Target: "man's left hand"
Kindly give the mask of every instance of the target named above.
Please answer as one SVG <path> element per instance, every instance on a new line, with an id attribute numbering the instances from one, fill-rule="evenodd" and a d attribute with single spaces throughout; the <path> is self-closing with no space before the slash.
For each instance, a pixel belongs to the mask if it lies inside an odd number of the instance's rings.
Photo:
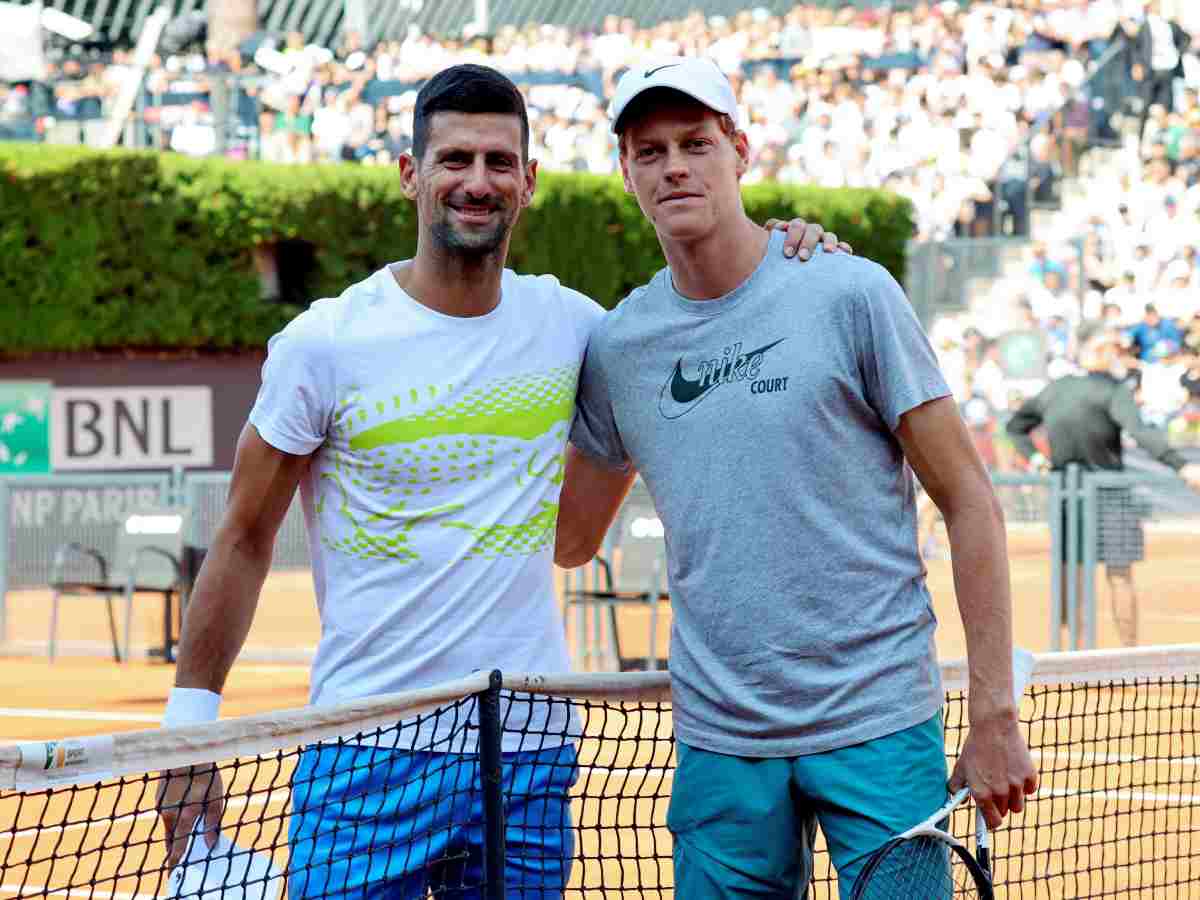
<path id="1" fill-rule="evenodd" d="M 809 223 L 799 217 L 788 221 L 771 218 L 763 226 L 770 230 L 783 230 L 787 232 L 784 247 L 784 255 L 790 258 L 796 256 L 803 261 L 809 259 L 819 243 L 825 252 L 841 251 L 850 254 L 854 252 L 850 244 L 838 239 L 837 235 L 831 232 L 826 232 L 822 225 L 815 223 Z"/>
<path id="2" fill-rule="evenodd" d="M 952 794 L 964 786 L 968 787 L 977 806 L 983 814 L 990 830 L 999 827 L 1008 812 L 1020 813 L 1024 807 L 1024 797 L 1037 791 L 1038 776 L 1026 743 L 1014 718 L 1000 718 L 975 724 L 971 726 L 948 786 Z"/>

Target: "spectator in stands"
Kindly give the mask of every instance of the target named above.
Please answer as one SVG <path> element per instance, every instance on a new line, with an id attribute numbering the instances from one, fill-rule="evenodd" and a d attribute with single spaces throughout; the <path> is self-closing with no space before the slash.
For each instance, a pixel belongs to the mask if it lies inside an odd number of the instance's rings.
<path id="1" fill-rule="evenodd" d="M 1123 324 L 1122 308 L 1118 303 L 1106 302 L 1101 306 L 1100 327 L 1111 329 L 1120 329 Z"/>
<path id="2" fill-rule="evenodd" d="M 1067 273 L 1066 268 L 1062 263 L 1049 257 L 1046 243 L 1042 241 L 1035 241 L 1031 248 L 1032 259 L 1027 269 L 1029 276 L 1041 282 L 1048 273 L 1053 272 L 1065 279 Z"/>
<path id="3" fill-rule="evenodd" d="M 1161 0 L 1147 0 L 1144 19 L 1133 40 L 1131 77 L 1141 85 L 1142 98 L 1145 105 L 1142 120 L 1142 128 L 1144 131 L 1149 108 L 1158 103 L 1169 112 L 1174 108 L 1174 87 L 1176 79 L 1184 75 L 1182 57 L 1190 46 L 1191 36 L 1176 22 L 1164 15 Z"/>
<path id="4" fill-rule="evenodd" d="M 1164 318 L 1170 320 L 1181 329 L 1186 327 L 1193 313 L 1200 304 L 1200 296 L 1193 285 L 1194 272 L 1192 267 L 1186 259 L 1178 258 L 1171 261 L 1165 268 L 1162 279 L 1162 285 L 1156 294 L 1155 304 Z"/>
<path id="5" fill-rule="evenodd" d="M 1082 263 L 1088 290 L 1102 296 L 1116 284 L 1115 262 L 1108 255 L 1101 234 L 1091 231 L 1084 238 Z"/>
<path id="6" fill-rule="evenodd" d="M 1154 363 L 1174 355 L 1182 347 L 1183 335 L 1173 322 L 1162 318 L 1156 306 L 1152 302 L 1145 305 L 1143 319 L 1127 330 L 1127 335 L 1137 359 L 1144 363 Z"/>
<path id="7" fill-rule="evenodd" d="M 349 91 L 339 92 L 335 87 L 329 87 L 324 91 L 323 102 L 314 113 L 311 126 L 314 150 L 319 160 L 340 160 L 342 156 L 342 148 L 349 139 L 352 126 L 350 107 L 353 99 Z"/>
<path id="8" fill-rule="evenodd" d="M 1079 324 L 1081 316 L 1078 297 L 1070 288 L 1065 279 L 1065 273 L 1052 269 L 1046 272 L 1040 284 L 1036 283 L 1030 287 L 1029 297 L 1038 319 L 1047 323 L 1053 319 L 1060 319 L 1065 323 Z"/>
<path id="9" fill-rule="evenodd" d="M 1135 289 L 1144 296 L 1152 295 L 1157 285 L 1161 271 L 1161 265 L 1152 252 L 1153 245 L 1151 237 L 1147 234 L 1139 238 L 1134 248 L 1133 256 L 1127 266 L 1134 274 Z"/>
<path id="10" fill-rule="evenodd" d="M 1196 308 L 1187 324 L 1183 340 L 1184 346 L 1192 352 L 1196 354 L 1200 354 L 1200 302 Z"/>
<path id="11" fill-rule="evenodd" d="M 1119 320 L 1121 324 L 1133 326 L 1144 313 L 1146 301 L 1146 295 L 1137 289 L 1136 274 L 1133 270 L 1125 270 L 1117 284 L 1105 293 L 1105 304 L 1115 306 L 1119 311 L 1120 315 Z"/>
<path id="12" fill-rule="evenodd" d="M 276 162 L 310 162 L 313 157 L 312 136 L 313 117 L 303 105 L 302 96 L 293 93 L 287 99 L 285 109 L 277 113 L 272 130 L 273 142 L 271 152 Z"/>
<path id="13" fill-rule="evenodd" d="M 409 151 L 412 145 L 411 136 L 407 132 L 404 119 L 400 116 L 391 116 L 388 120 L 385 133 L 380 138 L 382 150 L 386 152 L 392 160 L 398 159 L 401 154 Z"/>

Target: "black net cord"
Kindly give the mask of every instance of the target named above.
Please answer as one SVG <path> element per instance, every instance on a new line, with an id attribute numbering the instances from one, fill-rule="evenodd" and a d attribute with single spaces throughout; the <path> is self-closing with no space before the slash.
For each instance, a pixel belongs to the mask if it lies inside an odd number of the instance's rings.
<path id="1" fill-rule="evenodd" d="M 503 780 L 501 750 L 501 722 L 499 698 L 502 685 L 502 673 L 494 669 L 490 675 L 488 690 L 480 693 L 478 702 L 480 727 L 479 742 L 480 777 L 483 796 L 484 822 L 484 895 L 487 900 L 504 900 L 506 894 L 505 875 L 505 829 L 503 802 Z"/>

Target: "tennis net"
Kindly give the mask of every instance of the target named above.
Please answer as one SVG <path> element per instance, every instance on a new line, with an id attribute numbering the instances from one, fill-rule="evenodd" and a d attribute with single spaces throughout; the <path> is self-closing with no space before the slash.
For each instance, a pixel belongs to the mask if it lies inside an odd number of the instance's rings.
<path id="1" fill-rule="evenodd" d="M 320 709 L 293 710 L 187 727 L 0 748 L 0 897 L 82 896 L 128 900 L 154 896 L 247 897 L 363 895 L 363 880 L 385 876 L 400 886 L 396 897 L 551 897 L 539 888 L 569 870 L 568 898 L 672 898 L 671 838 L 666 828 L 674 759 L 666 673 L 590 674 L 551 677 L 482 673 L 441 687 Z M 1200 896 L 1200 863 L 1195 714 L 1200 696 L 1200 646 L 1040 655 L 1020 712 L 1043 781 L 1037 795 L 993 837 L 998 898 Z M 222 776 L 226 800 L 217 850 L 169 875 L 155 801 L 165 770 L 186 768 L 195 782 L 206 785 L 214 759 Z M 947 757 L 951 765 L 966 735 L 965 667 L 960 663 L 943 664 Z M 810 897 L 836 898 L 836 876 L 822 851 Z M 570 820 L 562 818 L 552 797 L 573 779 Z M 951 826 L 967 837 L 973 824 L 965 814 Z"/>

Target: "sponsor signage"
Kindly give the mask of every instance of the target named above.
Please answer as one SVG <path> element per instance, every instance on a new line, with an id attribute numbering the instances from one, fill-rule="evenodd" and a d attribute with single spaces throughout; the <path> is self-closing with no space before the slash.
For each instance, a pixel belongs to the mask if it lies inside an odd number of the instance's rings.
<path id="1" fill-rule="evenodd" d="M 40 530 L 49 527 L 60 528 L 95 525 L 114 525 L 123 523 L 130 511 L 160 504 L 161 498 L 157 488 L 149 486 L 54 488 L 28 488 L 14 485 L 10 487 L 10 525 L 14 528 Z"/>
<path id="2" fill-rule="evenodd" d="M 50 416 L 52 385 L 46 381 L 24 381 L 20 382 L 0 382 L 0 475 L 45 474 L 51 470 L 50 440 Z"/>
<path id="3" fill-rule="evenodd" d="M 54 388 L 51 413 L 52 431 L 52 466 L 55 471 L 70 471 L 205 467 L 213 464 L 212 390 L 207 386 L 180 387 Z"/>

